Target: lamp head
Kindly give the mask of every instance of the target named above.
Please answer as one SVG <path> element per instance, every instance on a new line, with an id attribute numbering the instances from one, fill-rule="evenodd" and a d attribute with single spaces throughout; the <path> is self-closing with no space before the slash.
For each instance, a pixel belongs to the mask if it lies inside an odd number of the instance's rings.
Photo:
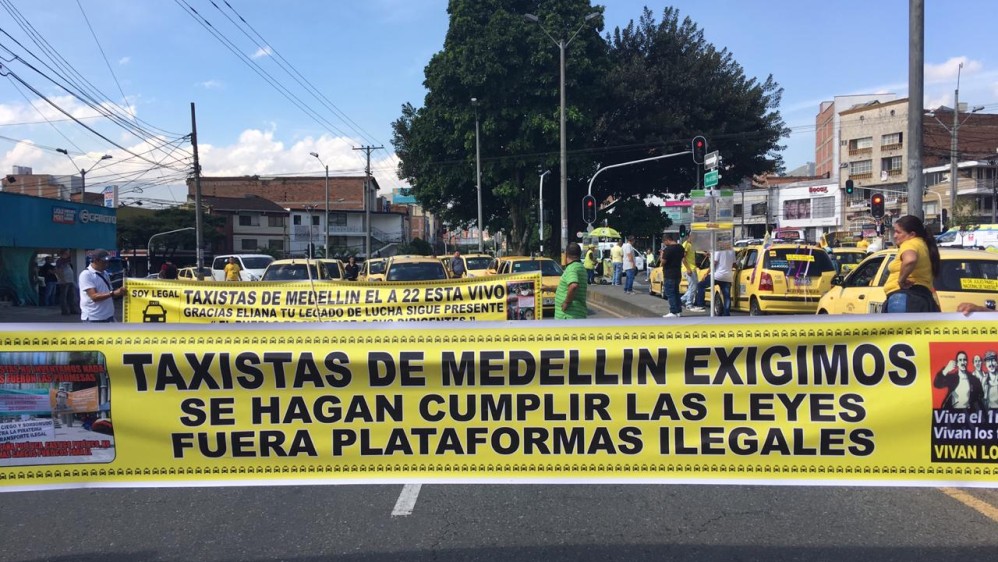
<path id="1" fill-rule="evenodd" d="M 61 153 L 68 156 L 68 151 L 65 149 L 61 148 L 57 148 L 56 151 L 57 152 Z"/>
<path id="2" fill-rule="evenodd" d="M 318 158 L 319 156 L 317 152 L 310 152 L 309 154 L 314 157 Z"/>
<path id="3" fill-rule="evenodd" d="M 594 18 L 599 16 L 601 14 L 598 12 L 594 12 L 585 16 L 585 21 L 589 21 Z"/>
<path id="4" fill-rule="evenodd" d="M 112 159 L 113 157 L 112 155 L 108 154 L 104 154 L 101 158 L 100 160 L 105 160 Z"/>
<path id="5" fill-rule="evenodd" d="M 526 20 L 533 22 L 539 22 L 539 19 L 537 15 L 531 14 L 528 13 L 523 16 Z"/>

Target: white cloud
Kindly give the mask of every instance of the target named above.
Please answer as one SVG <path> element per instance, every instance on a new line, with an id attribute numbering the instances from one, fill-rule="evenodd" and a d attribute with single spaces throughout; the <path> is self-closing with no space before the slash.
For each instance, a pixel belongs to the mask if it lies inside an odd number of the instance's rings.
<path id="1" fill-rule="evenodd" d="M 219 80 L 214 79 L 210 79 L 199 83 L 196 85 L 206 89 L 219 89 L 224 87 L 224 84 Z"/>
<path id="2" fill-rule="evenodd" d="M 125 57 L 120 58 L 118 62 L 119 65 L 125 65 L 129 64 L 131 60 L 129 56 L 125 56 Z"/>
<path id="3" fill-rule="evenodd" d="M 926 84 L 938 83 L 943 82 L 952 83 L 955 87 L 958 71 L 963 76 L 972 75 L 981 71 L 983 67 L 982 62 L 971 60 L 964 56 L 959 57 L 954 57 L 940 64 L 926 64 L 924 70 L 924 79 Z M 963 67 L 961 72 L 960 69 L 961 63 Z"/>
<path id="4" fill-rule="evenodd" d="M 29 123 L 42 122 L 46 119 L 51 120 L 63 120 L 67 118 L 65 114 L 43 100 L 37 99 L 31 104 L 26 102 L 0 103 L 0 125 L 10 125 L 20 123 Z M 96 117 L 101 114 L 91 107 L 79 101 L 74 96 L 52 96 L 47 99 L 77 119 L 87 119 Z M 134 105 L 124 107 L 125 111 L 133 115 L 137 113 Z M 101 106 L 109 109 L 115 106 L 109 102 L 104 102 Z"/>
<path id="5" fill-rule="evenodd" d="M 258 49 L 251 57 L 251 58 L 255 59 L 272 55 L 272 49 L 268 46 L 266 46 Z"/>

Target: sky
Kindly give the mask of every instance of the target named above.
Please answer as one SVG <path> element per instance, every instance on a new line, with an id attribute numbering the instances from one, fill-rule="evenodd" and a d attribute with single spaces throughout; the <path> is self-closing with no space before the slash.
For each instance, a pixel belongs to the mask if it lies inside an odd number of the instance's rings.
<path id="1" fill-rule="evenodd" d="M 423 70 L 432 55 L 442 48 L 449 21 L 446 0 L 214 0 L 153 0 L 0 0 L 0 172 L 7 175 L 15 165 L 31 167 L 35 173 L 72 174 L 86 168 L 88 192 L 118 184 L 124 202 L 163 205 L 185 201 L 184 170 L 190 167 L 191 102 L 196 106 L 199 155 L 203 175 L 322 175 L 327 164 L 331 175 L 362 175 L 365 164 L 363 146 L 384 146 L 371 152 L 371 167 L 385 195 L 405 184 L 395 176 L 396 163 L 391 144 L 391 126 L 406 101 L 421 107 L 425 93 Z M 839 95 L 891 92 L 906 97 L 908 69 L 908 0 L 679 0 L 672 2 L 609 0 L 604 6 L 603 35 L 638 18 L 647 5 L 659 20 L 665 6 L 673 6 L 703 29 L 707 41 L 729 50 L 747 75 L 763 81 L 770 74 L 784 90 L 780 112 L 791 130 L 782 153 L 787 170 L 814 161 L 815 119 L 820 103 Z M 998 36 L 988 23 L 996 18 L 994 0 L 925 0 L 925 108 L 952 104 L 960 63 L 960 101 L 998 113 Z M 104 112 L 121 114 L 117 125 L 45 78 L 75 74 Z M 283 94 L 270 85 L 265 77 L 285 87 Z M 91 129 L 67 118 L 67 112 Z"/>

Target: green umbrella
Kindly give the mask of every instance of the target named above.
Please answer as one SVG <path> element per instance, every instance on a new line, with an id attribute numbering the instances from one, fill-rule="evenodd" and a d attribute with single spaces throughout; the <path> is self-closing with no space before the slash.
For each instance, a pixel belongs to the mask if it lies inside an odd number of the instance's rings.
<path id="1" fill-rule="evenodd" d="M 588 235 L 595 238 L 613 238 L 617 239 L 621 238 L 619 232 L 612 228 L 608 227 L 597 227 L 592 230 Z"/>

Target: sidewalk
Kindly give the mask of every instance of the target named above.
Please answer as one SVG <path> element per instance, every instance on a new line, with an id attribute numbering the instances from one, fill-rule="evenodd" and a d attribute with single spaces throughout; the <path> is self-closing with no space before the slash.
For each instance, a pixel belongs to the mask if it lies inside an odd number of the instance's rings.
<path id="1" fill-rule="evenodd" d="M 628 317 L 661 317 L 669 312 L 668 301 L 658 296 L 648 294 L 649 285 L 637 280 L 634 286 L 634 293 L 629 295 L 623 292 L 623 286 L 601 285 L 589 285 L 587 291 L 588 304 L 619 312 Z M 709 316 L 709 309 L 702 312 L 689 312 L 684 309 L 681 315 L 693 317 Z M 643 274 L 639 274 L 639 279 L 643 280 Z"/>
<path id="2" fill-rule="evenodd" d="M 36 306 L 9 306 L 0 306 L 0 323 L 66 323 L 83 324 L 79 314 L 63 315 L 59 306 L 42 307 Z M 122 300 L 115 300 L 116 318 L 120 321 L 122 317 Z"/>

